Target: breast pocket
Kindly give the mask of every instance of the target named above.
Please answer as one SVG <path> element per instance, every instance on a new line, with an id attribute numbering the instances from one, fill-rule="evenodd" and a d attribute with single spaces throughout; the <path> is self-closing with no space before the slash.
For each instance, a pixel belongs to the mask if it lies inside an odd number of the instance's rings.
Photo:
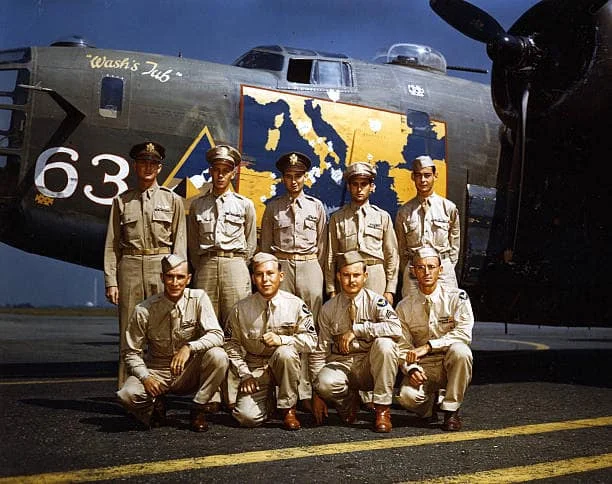
<path id="1" fill-rule="evenodd" d="M 450 224 L 448 219 L 446 220 L 441 219 L 437 219 L 432 221 L 432 231 L 434 239 L 434 244 L 438 247 L 446 247 L 449 245 L 449 241 L 448 236 Z"/>
<path id="2" fill-rule="evenodd" d="M 337 227 L 337 231 L 338 247 L 340 252 L 346 252 L 358 249 L 358 237 L 357 228 L 355 224 L 351 221 L 344 221 L 344 223 L 340 223 Z"/>
<path id="3" fill-rule="evenodd" d="M 214 238 L 215 222 L 210 215 L 204 214 L 196 215 L 196 219 L 200 240 L 206 243 L 214 242 Z"/>
<path id="4" fill-rule="evenodd" d="M 237 237 L 242 234 L 245 221 L 245 215 L 241 214 L 226 213 L 224 218 L 225 222 L 225 227 L 227 237 Z"/>
<path id="5" fill-rule="evenodd" d="M 279 243 L 281 250 L 293 248 L 293 223 L 291 219 L 284 213 L 280 213 L 274 216 L 274 224 L 275 240 Z"/>
<path id="6" fill-rule="evenodd" d="M 125 209 L 121 216 L 121 227 L 123 236 L 125 241 L 134 241 L 140 239 L 140 232 L 137 227 L 139 219 L 141 218 L 139 207 L 132 207 L 128 205 Z"/>
<path id="7" fill-rule="evenodd" d="M 404 236 L 406 241 L 406 245 L 410 248 L 420 245 L 419 234 L 419 222 L 411 220 L 407 220 L 402 224 L 404 231 Z"/>
<path id="8" fill-rule="evenodd" d="M 170 235 L 172 230 L 172 226 L 173 212 L 168 209 L 155 209 L 152 216 L 153 226 L 153 230 L 155 234 L 160 240 L 169 244 L 170 242 Z"/>
<path id="9" fill-rule="evenodd" d="M 364 242 L 367 248 L 371 251 L 382 251 L 382 247 L 383 233 L 382 224 L 372 224 L 368 223 L 364 229 Z"/>
<path id="10" fill-rule="evenodd" d="M 183 339 L 188 341 L 193 339 L 197 336 L 197 332 L 199 327 L 197 320 L 191 320 L 189 321 L 182 321 L 180 326 L 178 330 L 179 337 Z"/>

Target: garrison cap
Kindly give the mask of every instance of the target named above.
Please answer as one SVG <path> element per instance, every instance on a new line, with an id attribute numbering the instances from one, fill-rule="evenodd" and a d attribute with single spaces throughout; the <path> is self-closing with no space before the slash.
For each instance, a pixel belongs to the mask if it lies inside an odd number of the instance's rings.
<path id="1" fill-rule="evenodd" d="M 413 160 L 412 167 L 412 171 L 419 171 L 424 168 L 429 167 L 435 167 L 435 164 L 431 157 L 427 155 L 424 155 L 417 157 Z"/>
<path id="2" fill-rule="evenodd" d="M 241 156 L 240 152 L 231 146 L 226 144 L 221 144 L 216 146 L 209 149 L 206 154 L 207 161 L 212 165 L 217 162 L 223 162 L 230 165 L 234 168 L 238 167 L 241 161 Z"/>
<path id="3" fill-rule="evenodd" d="M 161 145 L 155 142 L 149 141 L 137 144 L 132 147 L 129 153 L 130 157 L 135 160 L 137 159 L 148 160 L 156 161 L 160 163 L 165 157 L 165 148 Z"/>
<path id="4" fill-rule="evenodd" d="M 425 246 L 415 250 L 412 259 L 412 263 L 419 259 L 423 259 L 429 257 L 436 257 L 439 261 L 441 260 L 439 252 L 433 247 Z"/>
<path id="5" fill-rule="evenodd" d="M 188 262 L 180 256 L 173 254 L 171 254 L 164 257 L 161 262 L 162 271 L 163 275 L 182 264 Z"/>
<path id="6" fill-rule="evenodd" d="M 252 267 L 253 269 L 258 265 L 271 261 L 276 262 L 278 265 L 279 261 L 278 258 L 275 256 L 269 253 L 263 252 L 259 252 L 253 256 L 252 261 Z"/>
<path id="7" fill-rule="evenodd" d="M 337 266 L 338 270 L 339 270 L 348 265 L 351 265 L 360 262 L 365 264 L 365 261 L 360 252 L 356 251 L 350 251 L 343 254 L 337 255 Z"/>
<path id="8" fill-rule="evenodd" d="M 370 178 L 373 181 L 376 176 L 377 172 L 376 167 L 366 162 L 356 162 L 349 165 L 344 172 L 343 177 L 346 181 L 355 176 L 361 176 Z"/>
<path id="9" fill-rule="evenodd" d="M 291 152 L 283 154 L 276 162 L 276 167 L 283 173 L 288 169 L 293 169 L 297 171 L 303 171 L 305 172 L 309 170 L 312 164 L 310 158 L 306 155 L 302 153 L 298 152 Z"/>

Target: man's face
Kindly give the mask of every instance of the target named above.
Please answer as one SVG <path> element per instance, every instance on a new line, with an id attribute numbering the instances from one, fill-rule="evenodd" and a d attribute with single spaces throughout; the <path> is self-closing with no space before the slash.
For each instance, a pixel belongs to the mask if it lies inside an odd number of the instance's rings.
<path id="1" fill-rule="evenodd" d="M 418 194 L 422 196 L 430 196 L 434 189 L 434 184 L 437 177 L 433 170 L 433 167 L 425 167 L 418 171 L 413 171 L 411 177 L 415 184 L 416 189 Z"/>
<path id="2" fill-rule="evenodd" d="M 256 265 L 252 275 L 252 279 L 257 288 L 258 292 L 266 299 L 270 299 L 276 295 L 279 289 L 281 283 L 284 278 L 284 273 L 279 270 L 278 262 L 274 261 L 267 261 L 267 262 Z"/>
<path id="3" fill-rule="evenodd" d="M 162 164 L 156 161 L 147 159 L 136 159 L 134 163 L 135 171 L 137 177 L 140 184 L 146 184 L 144 185 L 152 184 L 156 179 L 162 168 Z"/>
<path id="4" fill-rule="evenodd" d="M 303 189 L 305 181 L 305 172 L 291 169 L 287 169 L 282 175 L 282 179 L 285 187 L 290 196 L 295 198 L 300 194 Z"/>
<path id="5" fill-rule="evenodd" d="M 417 279 L 420 288 L 422 292 L 429 293 L 435 289 L 440 273 L 442 269 L 439 261 L 437 257 L 428 257 L 417 259 L 413 263 L 413 267 L 412 269 Z"/>
<path id="6" fill-rule="evenodd" d="M 220 162 L 214 162 L 210 168 L 210 174 L 212 179 L 213 187 L 214 191 L 219 194 L 225 192 L 229 187 L 231 182 L 234 178 L 236 173 L 234 168 L 230 165 L 226 163 Z"/>
<path id="7" fill-rule="evenodd" d="M 164 286 L 164 291 L 166 298 L 173 302 L 177 302 L 181 298 L 186 287 L 191 282 L 191 275 L 188 271 L 188 264 L 185 262 L 161 275 Z"/>
<path id="8" fill-rule="evenodd" d="M 373 188 L 373 183 L 369 177 L 361 176 L 354 176 L 350 178 L 348 183 L 351 199 L 356 203 L 361 205 L 367 201 L 371 192 Z"/>
<path id="9" fill-rule="evenodd" d="M 341 286 L 344 293 L 350 297 L 356 296 L 364 286 L 368 276 L 365 270 L 365 265 L 362 261 L 342 267 L 337 273 L 337 278 Z"/>

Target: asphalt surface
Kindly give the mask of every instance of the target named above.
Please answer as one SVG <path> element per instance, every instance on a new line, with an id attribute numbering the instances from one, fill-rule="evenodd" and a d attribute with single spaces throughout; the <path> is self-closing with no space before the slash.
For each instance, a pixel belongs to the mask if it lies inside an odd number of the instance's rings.
<path id="1" fill-rule="evenodd" d="M 399 408 L 392 409 L 394 430 L 389 434 L 376 434 L 370 430 L 374 416 L 363 409 L 356 424 L 345 427 L 332 411 L 326 426 L 316 427 L 309 414 L 299 413 L 304 428 L 297 432 L 284 431 L 278 418 L 257 429 L 238 428 L 229 414 L 222 412 L 210 416 L 211 430 L 199 435 L 188 429 L 190 401 L 187 397 L 170 397 L 170 426 L 144 431 L 128 417 L 114 399 L 117 337 L 115 320 L 99 318 L 51 319 L 0 315 L 0 482 L 180 482 L 403 482 L 407 481 L 452 482 L 521 482 L 538 478 L 550 482 L 612 482 L 612 379 L 609 375 L 612 351 L 612 329 L 562 328 L 510 325 L 487 323 L 477 323 L 474 336 L 474 379 L 462 408 L 464 430 L 447 434 L 438 425 L 423 425 L 411 414 Z"/>

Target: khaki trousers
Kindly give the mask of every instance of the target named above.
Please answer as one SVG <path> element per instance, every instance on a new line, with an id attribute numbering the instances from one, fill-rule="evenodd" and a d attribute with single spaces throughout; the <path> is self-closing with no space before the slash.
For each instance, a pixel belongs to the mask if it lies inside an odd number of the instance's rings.
<path id="1" fill-rule="evenodd" d="M 392 404 L 394 384 L 398 368 L 399 349 L 397 344 L 390 338 L 379 337 L 374 340 L 368 353 L 355 354 L 352 362 L 337 361 L 328 363 L 321 369 L 314 382 L 314 387 L 320 397 L 344 412 L 349 408 L 356 392 L 359 390 L 372 391 L 374 404 L 388 405 Z"/>
<path id="2" fill-rule="evenodd" d="M 163 292 L 163 283 L 161 279 L 161 259 L 166 255 L 123 255 L 118 264 L 119 313 L 119 333 L 120 339 L 118 381 L 118 388 L 122 388 L 129 375 L 128 370 L 121 352 L 126 348 L 126 333 L 129 321 L 136 305 L 152 295 Z"/>
<path id="3" fill-rule="evenodd" d="M 409 385 L 407 375 L 403 379 L 397 401 L 404 407 L 422 417 L 431 417 L 434 401 L 434 394 L 441 389 L 446 389 L 440 409 L 444 411 L 454 411 L 459 409 L 464 399 L 464 396 L 472 377 L 472 369 L 473 359 L 470 347 L 464 343 L 453 343 L 445 353 L 429 355 L 420 360 L 419 364 L 423 369 L 427 377 L 427 381 L 417 389 Z"/>
<path id="4" fill-rule="evenodd" d="M 286 345 L 280 345 L 263 365 L 264 359 L 260 358 L 250 359 L 248 354 L 246 360 L 251 372 L 258 382 L 259 390 L 253 394 L 239 393 L 233 413 L 234 418 L 244 427 L 255 427 L 264 423 L 270 416 L 276 407 L 283 409 L 293 408 L 296 404 L 298 397 L 298 384 L 301 372 L 300 356 L 292 346 Z M 278 392 L 275 405 L 275 389 L 278 385 Z"/>
<path id="5" fill-rule="evenodd" d="M 304 261 L 280 260 L 281 268 L 284 273 L 284 279 L 281 283 L 280 289 L 287 291 L 301 298 L 312 312 L 315 325 L 318 331 L 317 318 L 322 305 L 324 279 L 322 270 L 317 259 Z M 300 400 L 309 400 L 312 396 L 312 389 L 308 371 L 308 355 L 305 353 L 301 355 L 301 376 L 298 391 Z"/>
<path id="6" fill-rule="evenodd" d="M 205 290 L 209 297 L 218 319 L 221 327 L 225 328 L 226 320 L 233 306 L 240 300 L 251 294 L 251 279 L 246 261 L 241 257 L 223 257 L 202 255 L 199 260 L 199 264 L 196 270 L 195 288 Z"/>
<path id="7" fill-rule="evenodd" d="M 195 393 L 193 401 L 198 404 L 204 404 L 215 400 L 213 397 L 224 379 L 229 366 L 229 359 L 222 347 L 214 347 L 204 352 L 200 352 L 190 359 L 181 375 L 176 378 L 172 376 L 169 368 L 159 369 L 149 369 L 150 374 L 162 383 L 164 393 L 183 394 Z M 139 420 L 148 426 L 156 398 L 147 393 L 141 381 L 136 376 L 130 376 L 122 387 L 117 393 L 118 398 L 126 410 L 131 413 Z"/>

